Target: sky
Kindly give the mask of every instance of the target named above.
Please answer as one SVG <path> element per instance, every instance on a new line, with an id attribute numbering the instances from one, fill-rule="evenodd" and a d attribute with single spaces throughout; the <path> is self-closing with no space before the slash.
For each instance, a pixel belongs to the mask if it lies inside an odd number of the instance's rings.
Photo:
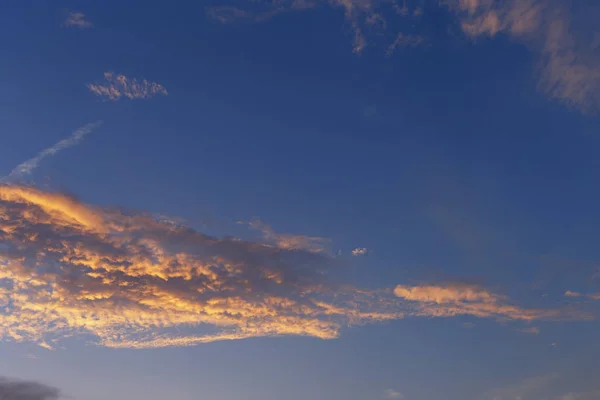
<path id="1" fill-rule="evenodd" d="M 160 400 L 164 399 L 253 400 L 600 400 L 600 254 L 598 250 L 600 150 L 600 5 L 592 1 L 534 0 L 246 0 L 177 1 L 5 0 L 0 7 L 1 76 L 0 116 L 0 397 L 6 400 Z"/>

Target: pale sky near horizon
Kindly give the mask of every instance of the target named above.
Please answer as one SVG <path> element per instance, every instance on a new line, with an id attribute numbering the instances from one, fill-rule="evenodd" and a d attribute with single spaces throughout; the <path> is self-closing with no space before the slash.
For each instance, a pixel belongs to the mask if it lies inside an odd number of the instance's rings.
<path id="1" fill-rule="evenodd" d="M 307 400 L 600 400 L 600 254 L 598 250 L 600 150 L 600 2 L 551 0 L 399 0 L 156 1 L 9 0 L 0 5 L 1 48 L 0 145 L 0 398 L 8 400 L 163 400 Z"/>

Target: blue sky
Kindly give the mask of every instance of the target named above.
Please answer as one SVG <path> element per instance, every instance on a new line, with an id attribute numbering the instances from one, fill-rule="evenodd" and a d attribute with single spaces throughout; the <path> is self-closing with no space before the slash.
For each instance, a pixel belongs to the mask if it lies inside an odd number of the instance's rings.
<path id="1" fill-rule="evenodd" d="M 591 3 L 573 6 L 557 0 L 512 0 L 390 1 L 358 0 L 254 2 L 79 1 L 7 1 L 0 12 L 2 43 L 0 117 L 0 378 L 0 393 L 19 400 L 18 390 L 30 390 L 36 399 L 224 399 L 589 400 L 600 399 L 598 354 L 600 275 L 597 239 L 600 163 L 597 158 L 600 96 L 600 34 L 595 26 L 600 9 Z"/>

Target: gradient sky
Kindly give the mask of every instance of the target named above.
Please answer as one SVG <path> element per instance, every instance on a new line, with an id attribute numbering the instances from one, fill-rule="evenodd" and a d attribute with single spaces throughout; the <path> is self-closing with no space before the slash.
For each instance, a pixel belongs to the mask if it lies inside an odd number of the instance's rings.
<path id="1" fill-rule="evenodd" d="M 255 400 L 600 400 L 600 254 L 598 250 L 600 150 L 600 3 L 554 0 L 434 0 L 114 1 L 7 1 L 0 6 L 0 80 L 0 396 L 9 400 L 79 399 L 84 400 L 240 399 Z"/>

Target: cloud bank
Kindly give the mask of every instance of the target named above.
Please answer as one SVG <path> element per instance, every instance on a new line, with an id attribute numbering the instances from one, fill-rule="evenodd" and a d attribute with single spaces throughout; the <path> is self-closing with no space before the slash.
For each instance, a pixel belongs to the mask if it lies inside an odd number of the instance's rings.
<path id="1" fill-rule="evenodd" d="M 106 83 L 103 84 L 91 83 L 87 85 L 88 89 L 93 93 L 98 96 L 104 97 L 112 101 L 116 101 L 124 97 L 131 99 L 147 99 L 157 95 L 169 95 L 164 86 L 158 83 L 145 80 L 139 81 L 135 78 L 129 78 L 123 75 L 116 75 L 111 72 L 104 72 Z"/>
<path id="2" fill-rule="evenodd" d="M 76 336 L 101 346 L 138 348 L 193 345 L 220 340 L 230 340 L 266 336 L 298 335 L 326 339 L 337 338 L 344 327 L 414 316 L 447 317 L 462 315 L 518 321 L 560 318 L 560 311 L 524 309 L 512 304 L 508 299 L 477 287 L 441 286 L 398 286 L 394 289 L 365 290 L 329 281 L 327 274 L 333 258 L 323 253 L 245 241 L 230 237 L 218 238 L 142 213 L 129 213 L 87 205 L 66 195 L 13 185 L 0 185 L 0 340 L 30 341 L 50 349 L 64 338 Z"/>
<path id="3" fill-rule="evenodd" d="M 39 164 L 44 158 L 55 155 L 58 152 L 64 149 L 75 145 L 82 141 L 84 137 L 102 124 L 102 120 L 97 122 L 88 124 L 78 129 L 68 138 L 60 141 L 51 147 L 44 150 L 37 155 L 37 156 L 22 163 L 12 170 L 8 176 L 0 177 L 0 184 L 17 181 L 30 174 L 37 168 Z"/>
<path id="4" fill-rule="evenodd" d="M 36 382 L 16 380 L 4 377 L 0 377 L 0 399 L 5 400 L 56 400 L 60 398 L 60 392 L 58 389 Z"/>

